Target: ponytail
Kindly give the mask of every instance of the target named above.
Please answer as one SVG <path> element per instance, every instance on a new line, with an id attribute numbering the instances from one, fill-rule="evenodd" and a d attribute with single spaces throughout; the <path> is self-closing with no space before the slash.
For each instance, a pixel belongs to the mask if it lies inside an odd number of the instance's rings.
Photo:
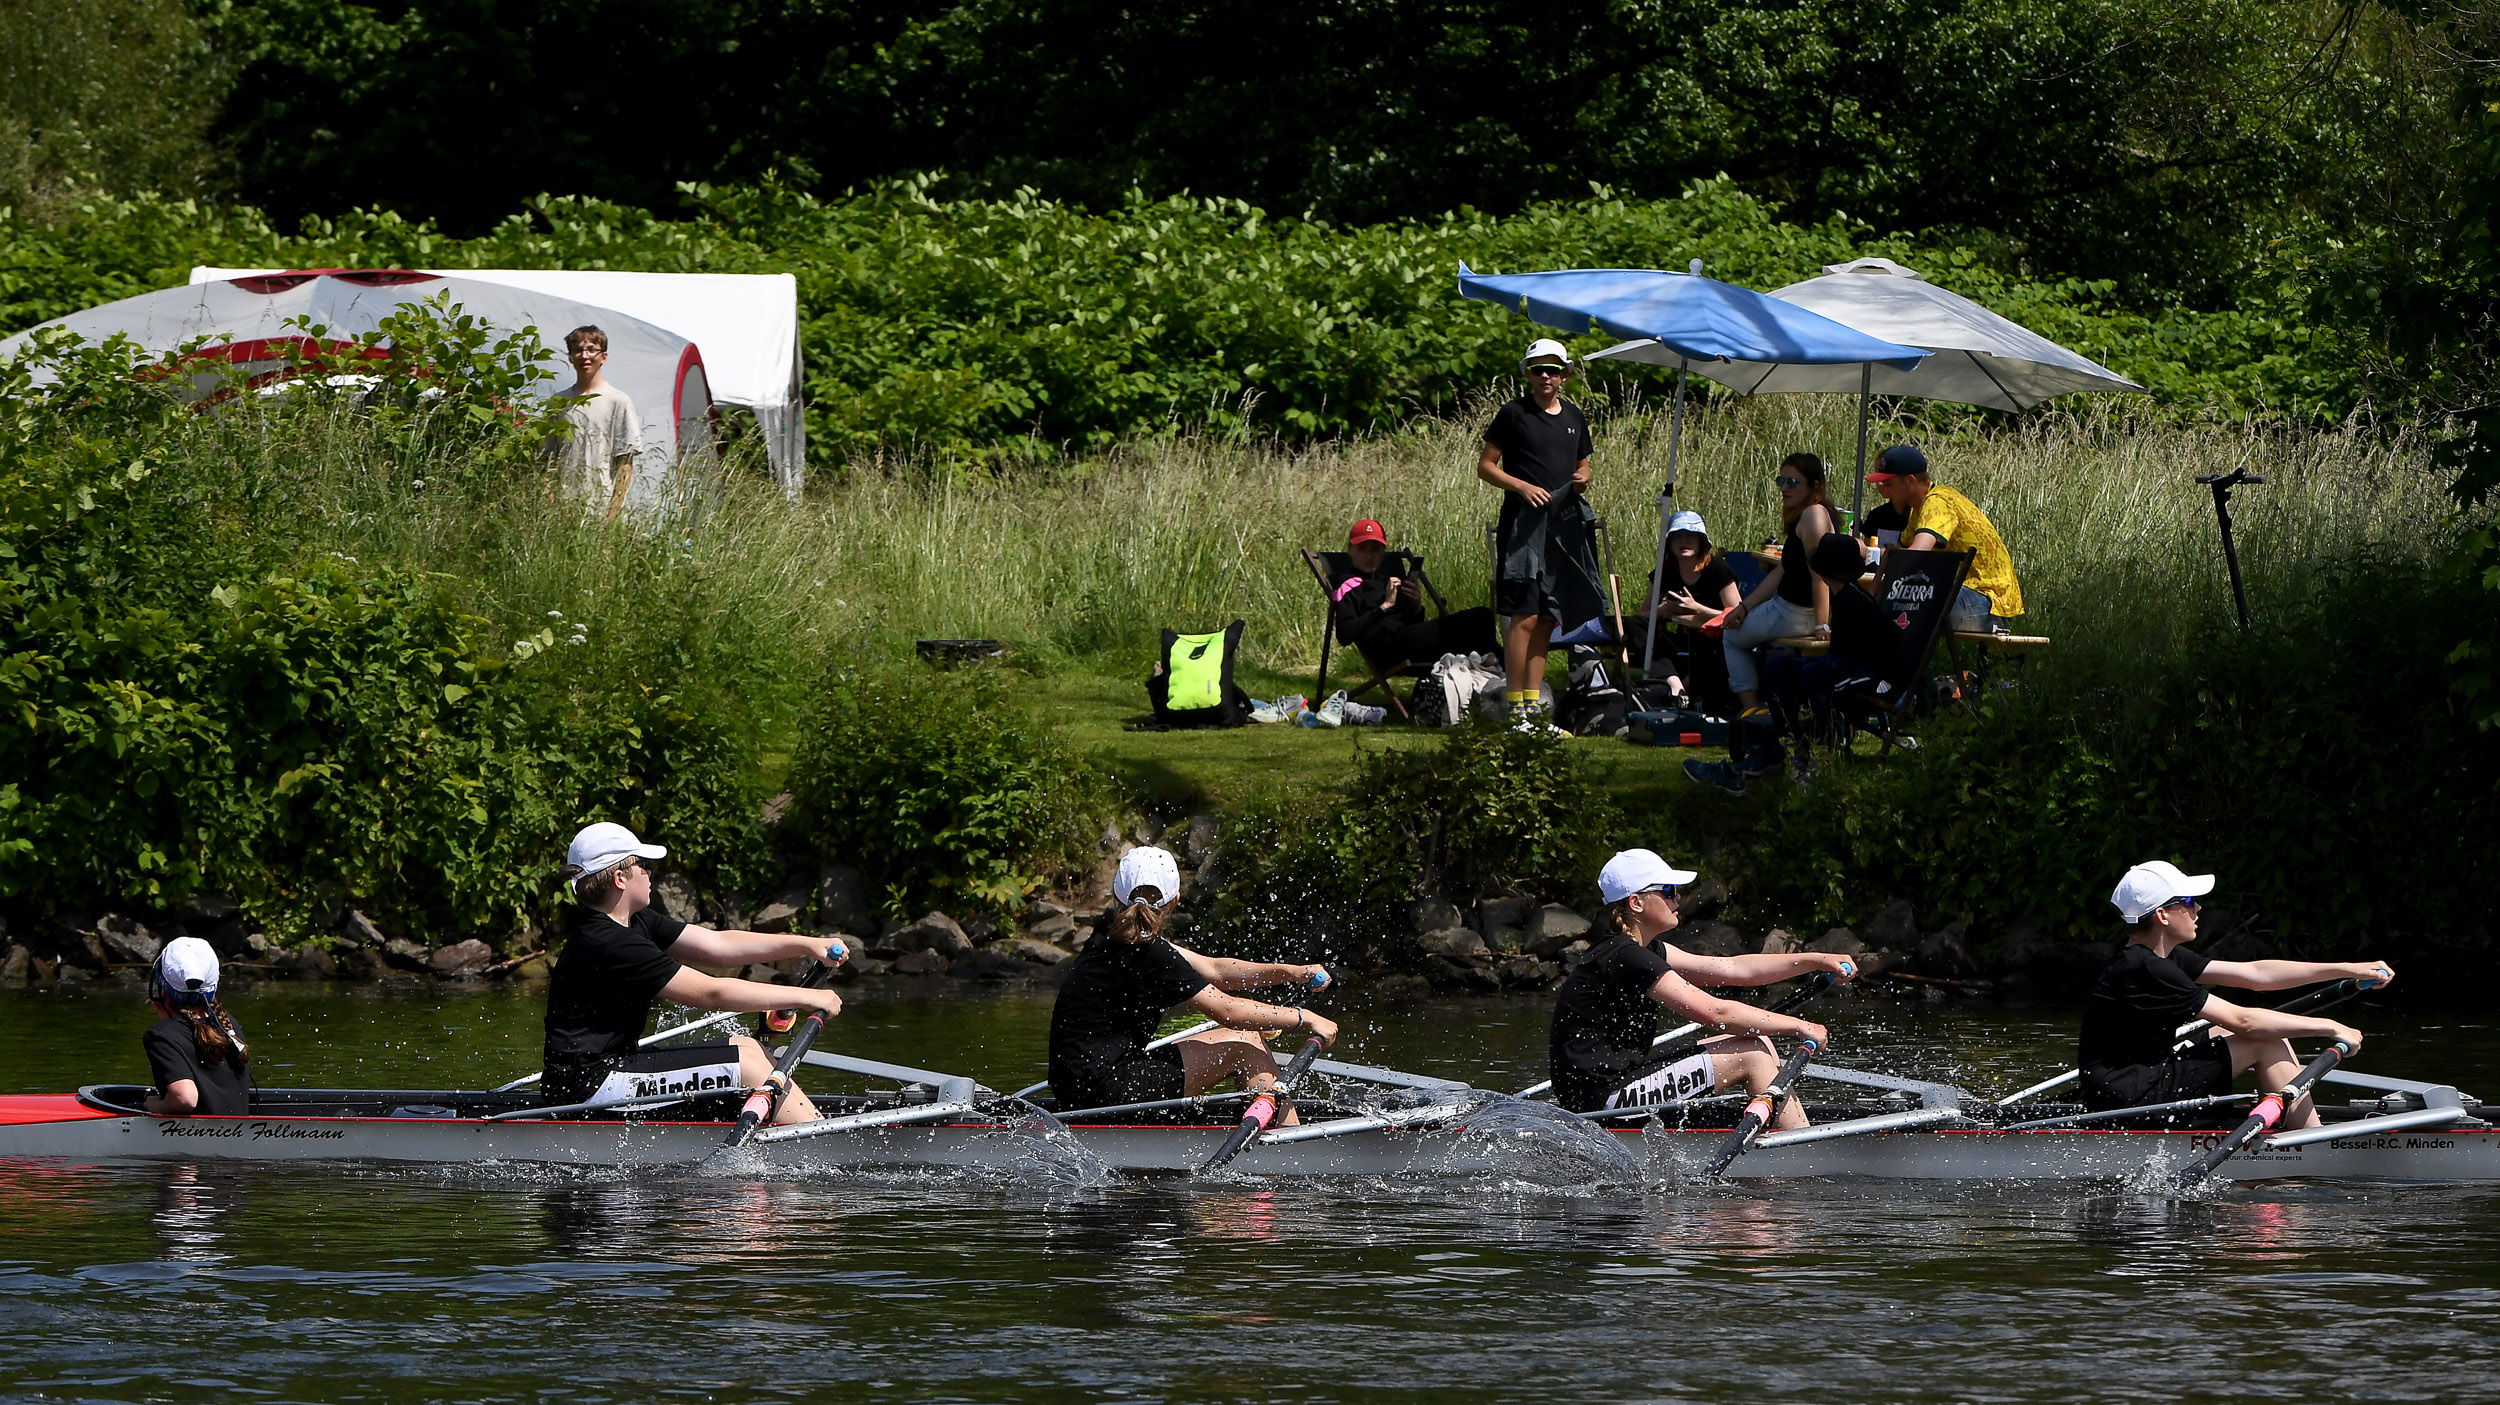
<path id="1" fill-rule="evenodd" d="M 1629 912 L 1629 896 L 1607 905 L 1607 916 L 1618 934 L 1638 940 L 1638 935 L 1634 929 Z"/>
<path id="2" fill-rule="evenodd" d="M 1131 901 L 1114 911 L 1107 925 L 1108 936 L 1123 942 L 1138 943 L 1159 937 L 1163 914 L 1152 902 L 1137 895 L 1156 891 L 1150 887 L 1142 885 L 1132 890 Z"/>
<path id="3" fill-rule="evenodd" d="M 231 1016 L 213 996 L 203 1004 L 187 1004 L 175 1007 L 174 1014 L 190 1027 L 198 1053 L 205 1063 L 230 1062 L 238 1069 L 248 1069 L 251 1052 Z"/>

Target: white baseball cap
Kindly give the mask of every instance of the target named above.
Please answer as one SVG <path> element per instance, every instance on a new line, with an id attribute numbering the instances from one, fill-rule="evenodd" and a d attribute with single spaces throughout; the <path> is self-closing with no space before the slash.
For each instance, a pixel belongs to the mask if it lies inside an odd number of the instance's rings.
<path id="1" fill-rule="evenodd" d="M 1666 531 L 1670 535 L 1680 532 L 1687 532 L 1697 534 L 1707 538 L 1709 534 L 1702 515 L 1696 511 L 1684 510 L 1677 512 L 1670 517 Z"/>
<path id="2" fill-rule="evenodd" d="M 1694 881 L 1698 873 L 1675 869 L 1653 850 L 1634 849 L 1617 853 L 1601 870 L 1599 885 L 1604 902 L 1614 904 L 1633 894 L 1660 887 L 1675 888 Z"/>
<path id="3" fill-rule="evenodd" d="M 644 844 L 627 827 L 611 822 L 598 822 L 585 827 L 573 839 L 567 854 L 567 868 L 576 874 L 602 871 L 630 857 L 654 860 L 666 857 L 667 850 L 663 846 Z"/>
<path id="4" fill-rule="evenodd" d="M 1159 847 L 1145 846 L 1132 849 L 1122 856 L 1116 871 L 1113 884 L 1114 897 L 1121 903 L 1128 903 L 1132 892 L 1140 886 L 1156 888 L 1161 898 L 1152 905 L 1159 910 L 1170 905 L 1177 897 L 1180 885 L 1178 863 L 1171 853 Z"/>
<path id="5" fill-rule="evenodd" d="M 1521 364 L 1523 368 L 1543 358 L 1554 358 L 1566 366 L 1573 364 L 1570 354 L 1565 346 L 1557 340 L 1549 338 L 1540 338 L 1531 343 L 1523 355 Z"/>
<path id="6" fill-rule="evenodd" d="M 2214 875 L 2189 875 L 2167 861 L 2154 860 L 2139 864 L 2127 871 L 2111 895 L 2111 900 L 2129 925 L 2140 923 L 2150 914 L 2175 899 L 2200 897 L 2210 893 L 2217 883 Z"/>
<path id="7" fill-rule="evenodd" d="M 154 968 L 154 979 L 160 990 L 175 1003 L 204 1003 L 215 996 L 219 985 L 220 965 L 216 952 L 207 941 L 194 937 L 182 937 L 169 942 L 161 949 Z"/>

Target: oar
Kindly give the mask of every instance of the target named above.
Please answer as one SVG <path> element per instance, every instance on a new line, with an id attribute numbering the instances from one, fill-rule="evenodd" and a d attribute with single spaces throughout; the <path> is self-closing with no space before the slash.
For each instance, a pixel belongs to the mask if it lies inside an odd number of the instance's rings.
<path id="1" fill-rule="evenodd" d="M 1679 1056 L 1698 1046 L 1699 1040 L 1689 1037 L 1700 1033 L 1703 1027 L 1697 1023 L 1688 1023 L 1657 1036 L 1652 1042 L 1653 1058 Z M 1831 972 L 1818 972 L 1808 979 L 1806 984 L 1769 1008 L 1769 1013 L 1780 1014 L 1792 1013 L 1837 983 Z M 1552 1085 L 1550 1080 L 1534 1084 L 1514 1095 L 1520 1098 L 1532 1098 L 1549 1091 Z M 1654 1052 L 1679 1040 L 1688 1041 L 1686 1045 L 1667 1050 L 1664 1054 Z"/>
<path id="2" fill-rule="evenodd" d="M 2177 1180 L 2181 1188 L 2195 1184 L 2248 1145 L 2258 1135 L 2274 1128 L 2288 1106 L 2307 1093 L 2310 1087 L 2352 1053 L 2352 1048 L 2339 1039 L 2318 1055 L 2280 1091 L 2263 1094 L 2250 1116 L 2226 1139 Z"/>
<path id="3" fill-rule="evenodd" d="M 1312 1035 L 1291 1062 L 1278 1076 L 1277 1081 L 1255 1097 L 1235 1130 L 1219 1150 L 1198 1168 L 1199 1175 L 1215 1170 L 1235 1158 L 1273 1119 L 1278 1101 L 1290 1093 L 1294 1085 L 1316 1059 L 1324 1046 L 1320 1037 Z"/>
<path id="4" fill-rule="evenodd" d="M 1217 1024 L 1210 1019 L 1155 1039 L 1143 1046 L 1145 1051 L 1151 1051 L 1217 1028 Z M 1049 1086 L 1047 1078 L 1008 1095 L 1011 1100 L 1025 1099 Z"/>
<path id="5" fill-rule="evenodd" d="M 1746 1151 L 1776 1114 L 1777 1106 L 1787 1095 L 1818 1048 L 1812 1040 L 1805 1040 L 1778 1071 L 1768 1089 L 1748 1103 L 1737 1125 L 1705 1171 L 1706 1178 L 1718 1178 L 1735 1159 Z"/>
<path id="6" fill-rule="evenodd" d="M 2363 992 L 2377 988 L 2380 982 L 2345 978 L 2288 1001 L 2276 1010 L 2280 1013 L 2302 1013 L 2343 1003 Z M 2070 1069 L 2048 1079 L 2000 1099 L 1997 1106 L 2008 1106 L 2077 1081 L 2081 1075 L 2080 1070 Z M 2210 1028 L 2210 1022 L 2199 1018 L 2179 1026 L 2174 1032 L 2174 1054 L 2185 1051 L 2193 1041 L 2188 1037 Z"/>
<path id="7" fill-rule="evenodd" d="M 687 1023 L 660 1030 L 637 1041 L 636 1048 L 645 1048 L 738 1019 L 745 1012 L 733 1011 L 721 1011 Z M 512 1091 L 541 1082 L 544 1076 L 542 1071 L 532 1073 L 499 1086 L 493 1090 L 499 1092 Z"/>
<path id="8" fill-rule="evenodd" d="M 801 1020 L 770 1075 L 746 1100 L 735 1125 L 721 1147 L 711 1154 L 713 1158 L 744 1146 L 760 1124 L 775 1113 L 792 1085 L 792 1074 L 823 1027 L 826 1015 L 819 1009 Z M 834 973 L 834 964 L 819 963 L 801 983 L 801 988 L 820 988 Z M 844 953 L 840 943 L 835 943 L 826 953 L 836 964 Z"/>

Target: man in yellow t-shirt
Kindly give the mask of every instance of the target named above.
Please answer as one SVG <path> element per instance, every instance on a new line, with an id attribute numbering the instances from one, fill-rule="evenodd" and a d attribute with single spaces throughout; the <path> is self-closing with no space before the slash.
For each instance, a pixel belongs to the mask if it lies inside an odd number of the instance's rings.
<path id="1" fill-rule="evenodd" d="M 1955 631 L 2007 633 L 2011 619 L 2024 613 L 2019 584 L 2010 555 L 1992 523 L 1970 499 L 1952 488 L 1931 485 L 1926 457 L 1917 447 L 1904 445 L 1885 449 L 1867 479 L 1906 519 L 1899 545 L 1912 549 L 1974 552 L 1974 561 L 1948 621 Z"/>

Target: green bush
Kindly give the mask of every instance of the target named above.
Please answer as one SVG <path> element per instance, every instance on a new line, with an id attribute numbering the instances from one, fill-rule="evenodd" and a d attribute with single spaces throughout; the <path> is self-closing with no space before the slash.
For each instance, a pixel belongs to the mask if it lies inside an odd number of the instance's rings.
<path id="1" fill-rule="evenodd" d="M 893 916 L 929 910 L 1011 912 L 1059 866 L 1077 855 L 1106 806 L 1088 768 L 1012 698 L 1007 681 L 988 666 L 936 672 L 914 665 L 843 664 L 826 679 L 790 771 L 792 810 L 787 825 L 794 842 L 822 861 L 859 867 Z"/>
<path id="2" fill-rule="evenodd" d="M 1374 965 L 1399 959 L 1411 901 L 1436 894 L 1461 902 L 1509 891 L 1583 906 L 1591 899 L 1596 872 L 1615 847 L 1622 817 L 1600 784 L 1592 759 L 1555 739 L 1476 721 L 1455 729 L 1435 748 L 1366 750 L 1342 796 L 1271 792 L 1255 797 L 1224 835 L 1222 892 L 1204 920 L 1214 939 L 1261 950 L 1302 949 L 1306 956 Z"/>
<path id="3" fill-rule="evenodd" d="M 1581 266 L 1680 267 L 1700 256 L 1714 276 L 1767 290 L 1857 255 L 1887 255 L 2145 383 L 2170 411 L 2343 416 L 2360 395 L 2355 349 L 2331 330 L 2304 325 L 2280 276 L 2252 277 L 2240 303 L 2223 312 L 2123 307 L 2112 283 L 2040 275 L 1999 249 L 1886 237 L 1841 217 L 1799 226 L 1723 179 L 1696 183 L 1674 200 L 1589 199 L 1538 205 L 1500 219 L 1465 208 L 1430 220 L 1351 226 L 1270 217 L 1238 201 L 1136 198 L 1100 213 L 1035 198 L 942 202 L 918 179 L 824 201 L 772 186 L 689 189 L 687 218 L 577 199 L 542 200 L 480 238 L 459 240 L 393 214 L 357 211 L 282 234 L 254 213 L 151 200 L 97 200 L 59 225 L 0 219 L 0 331 L 183 280 L 194 263 L 252 266 L 552 267 L 795 273 L 800 283 L 811 453 L 825 466 L 884 455 L 982 460 L 1090 449 L 1192 425 L 1310 439 L 1372 431 L 1454 408 L 1508 382 L 1531 327 L 1511 311 L 1456 296 L 1459 263 L 1490 272 Z M 1667 381 L 1659 369 L 1621 365 L 1574 391 L 1593 400 L 1654 398 Z"/>

